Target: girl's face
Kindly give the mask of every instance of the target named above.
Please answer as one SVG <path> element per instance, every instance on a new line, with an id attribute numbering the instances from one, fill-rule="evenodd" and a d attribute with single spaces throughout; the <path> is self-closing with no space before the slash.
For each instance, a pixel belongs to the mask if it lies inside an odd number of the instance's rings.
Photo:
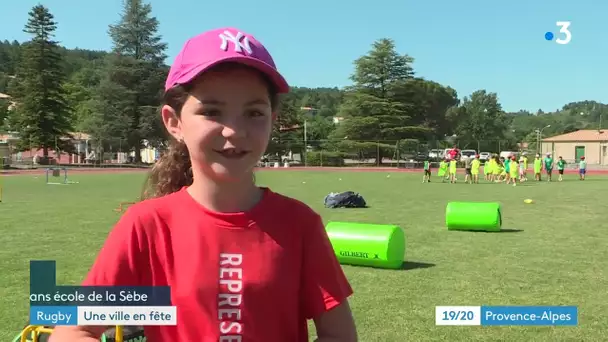
<path id="1" fill-rule="evenodd" d="M 273 119 L 269 90 L 266 81 L 254 70 L 238 67 L 206 72 L 196 80 L 182 109 L 181 116 L 176 122 L 173 130 L 167 125 L 172 134 L 186 143 L 192 162 L 192 166 L 209 178 L 222 181 L 237 181 L 246 178 L 251 179 L 251 173 L 267 148 L 272 127 Z"/>

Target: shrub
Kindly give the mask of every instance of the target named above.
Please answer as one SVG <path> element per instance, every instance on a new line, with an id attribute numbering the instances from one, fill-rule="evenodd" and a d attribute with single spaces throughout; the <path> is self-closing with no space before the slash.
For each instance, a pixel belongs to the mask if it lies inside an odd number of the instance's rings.
<path id="1" fill-rule="evenodd" d="M 344 161 L 344 157 L 342 153 L 338 152 L 317 151 L 313 152 L 306 152 L 306 166 L 330 166 L 339 167 L 345 165 Z"/>

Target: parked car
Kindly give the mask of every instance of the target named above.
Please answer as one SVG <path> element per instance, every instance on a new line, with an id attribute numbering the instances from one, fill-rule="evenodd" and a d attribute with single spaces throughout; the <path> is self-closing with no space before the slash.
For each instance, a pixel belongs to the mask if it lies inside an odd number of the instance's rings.
<path id="1" fill-rule="evenodd" d="M 428 154 L 420 152 L 418 152 L 413 156 L 413 160 L 418 161 L 424 161 L 428 159 L 429 159 L 429 154 L 431 153 Z"/>
<path id="2" fill-rule="evenodd" d="M 465 159 L 475 158 L 475 157 L 477 153 L 475 150 L 462 150 L 461 153 L 461 160 L 467 160 Z"/>
<path id="3" fill-rule="evenodd" d="M 479 152 L 480 160 L 480 161 L 484 162 L 490 159 L 491 157 L 491 153 L 489 152 L 481 152 L 480 154 Z"/>
<path id="4" fill-rule="evenodd" d="M 506 159 L 512 156 L 518 157 L 519 153 L 515 151 L 501 151 L 499 155 L 501 157 Z"/>
<path id="5" fill-rule="evenodd" d="M 444 150 L 440 149 L 431 149 L 428 154 L 428 157 L 431 159 L 443 159 L 444 157 Z"/>

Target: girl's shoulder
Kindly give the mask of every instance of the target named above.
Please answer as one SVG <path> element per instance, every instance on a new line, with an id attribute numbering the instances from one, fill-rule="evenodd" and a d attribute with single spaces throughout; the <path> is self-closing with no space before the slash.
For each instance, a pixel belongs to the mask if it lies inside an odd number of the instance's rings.
<path id="1" fill-rule="evenodd" d="M 174 193 L 160 197 L 142 200 L 142 201 L 135 203 L 128 207 L 120 220 L 124 224 L 132 227 L 141 233 L 152 234 L 157 230 L 158 226 L 167 221 L 168 217 L 171 216 L 174 211 L 171 209 L 181 205 L 180 201 L 183 195 L 182 190 Z"/>
<path id="2" fill-rule="evenodd" d="M 324 224 L 321 215 L 308 205 L 297 199 L 278 193 L 273 192 L 266 188 L 267 194 L 263 208 L 258 214 L 259 222 L 264 222 L 270 230 L 273 225 L 275 229 L 283 231 L 288 226 L 292 236 L 308 236 L 310 232 L 317 232 L 319 229 L 324 231 Z M 271 221 L 267 220 L 271 217 Z"/>
<path id="3" fill-rule="evenodd" d="M 310 206 L 299 200 L 273 191 L 267 188 L 264 189 L 268 191 L 269 199 L 275 213 L 283 214 L 284 215 L 292 220 L 296 220 L 299 218 L 304 218 L 308 217 L 315 218 L 320 215 L 313 209 Z"/>

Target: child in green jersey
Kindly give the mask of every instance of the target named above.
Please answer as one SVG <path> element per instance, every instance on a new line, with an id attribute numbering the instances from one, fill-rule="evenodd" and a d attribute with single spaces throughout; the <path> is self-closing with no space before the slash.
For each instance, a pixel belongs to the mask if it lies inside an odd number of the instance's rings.
<path id="1" fill-rule="evenodd" d="M 586 171 L 587 163 L 584 156 L 583 155 L 580 159 L 578 169 L 579 167 L 579 179 L 581 180 L 585 180 Z"/>
<path id="2" fill-rule="evenodd" d="M 559 176 L 558 177 L 558 181 L 562 182 L 566 163 L 563 159 L 562 156 L 559 156 L 557 163 L 556 163 L 558 171 Z"/>
<path id="3" fill-rule="evenodd" d="M 551 155 L 551 153 L 547 153 L 543 164 L 546 173 L 548 177 L 547 181 L 550 182 L 552 181 L 552 172 L 554 165 L 554 161 Z"/>
<path id="4" fill-rule="evenodd" d="M 423 183 L 428 182 L 430 182 L 431 174 L 430 162 L 427 160 L 425 161 L 424 162 L 424 168 Z"/>
<path id="5" fill-rule="evenodd" d="M 511 166 L 510 168 L 511 160 L 512 156 L 510 155 L 506 157 L 508 158 L 503 159 L 504 170 L 505 174 L 503 175 L 505 182 L 506 180 L 508 184 L 509 183 L 511 172 Z"/>
<path id="6" fill-rule="evenodd" d="M 537 181 L 541 181 L 542 164 L 542 160 L 540 156 L 540 154 L 536 154 L 536 156 L 534 162 L 534 170 L 535 180 Z"/>

